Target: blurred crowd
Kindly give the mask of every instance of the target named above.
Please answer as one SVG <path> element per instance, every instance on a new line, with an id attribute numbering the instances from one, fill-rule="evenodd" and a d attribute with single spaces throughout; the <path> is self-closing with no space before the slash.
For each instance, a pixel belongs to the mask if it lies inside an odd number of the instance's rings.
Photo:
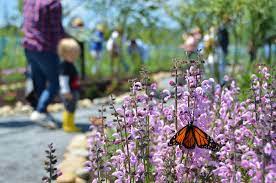
<path id="1" fill-rule="evenodd" d="M 30 117 L 31 121 L 49 128 L 57 128 L 56 124 L 47 110 L 47 106 L 51 103 L 57 94 L 59 94 L 65 108 L 62 119 L 62 126 L 65 132 L 74 132 L 81 131 L 75 125 L 74 119 L 76 107 L 81 87 L 80 80 L 85 78 L 85 67 L 84 58 L 85 42 L 89 41 L 89 51 L 94 60 L 91 70 L 95 77 L 101 79 L 98 73 L 102 70 L 101 65 L 102 56 L 105 49 L 108 51 L 110 59 L 110 69 L 113 79 L 118 78 L 122 73 L 121 66 L 124 70 L 124 73 L 129 72 L 130 66 L 133 68 L 136 75 L 147 58 L 148 47 L 140 40 L 136 37 L 127 38 L 122 28 L 118 27 L 111 32 L 110 37 L 106 39 L 106 29 L 104 24 L 98 24 L 93 32 L 92 36 L 88 40 L 85 38 L 84 23 L 81 18 L 74 18 L 70 23 L 71 31 L 65 30 L 62 25 L 62 5 L 60 1 L 44 0 L 24 0 L 23 12 L 24 19 L 23 28 L 24 36 L 22 44 L 24 48 L 26 58 L 28 63 L 26 89 L 26 97 L 34 109 Z M 127 53 L 131 58 L 132 63 L 127 63 L 124 57 L 123 48 L 127 48 Z M 76 61 L 81 60 L 81 76 L 76 66 Z"/>
<path id="2" fill-rule="evenodd" d="M 220 27 L 214 28 L 216 27 L 211 27 L 207 33 L 203 35 L 202 34 L 200 28 L 196 28 L 192 29 L 189 33 L 184 33 L 182 37 L 184 42 L 180 47 L 184 49 L 187 53 L 189 57 L 190 56 L 194 53 L 198 53 L 203 54 L 206 59 L 207 62 L 205 66 L 209 68 L 205 69 L 214 75 L 215 71 L 219 74 L 218 78 L 222 83 L 223 79 L 224 74 L 225 76 L 225 72 L 227 61 L 228 50 L 229 42 L 229 34 L 227 29 L 225 25 L 221 25 Z"/>
<path id="3" fill-rule="evenodd" d="M 79 43 L 80 45 L 84 45 L 84 43 L 88 43 L 89 52 L 92 57 L 93 61 L 91 72 L 94 75 L 99 75 L 102 70 L 101 65 L 103 58 L 104 52 L 107 51 L 109 56 L 110 64 L 110 73 L 117 78 L 122 69 L 126 72 L 129 72 L 131 67 L 134 67 L 134 74 L 137 74 L 141 65 L 145 62 L 148 57 L 149 50 L 148 47 L 142 40 L 135 36 L 126 35 L 124 29 L 119 25 L 112 30 L 108 30 L 106 25 L 103 23 L 98 23 L 89 35 L 90 36 L 85 36 L 84 25 L 85 27 L 83 20 L 78 17 L 72 19 L 71 24 L 71 28 L 69 32 Z M 125 51 L 131 59 L 132 63 L 127 63 L 123 55 Z M 84 46 L 81 46 L 82 53 L 84 50 Z"/>
<path id="4" fill-rule="evenodd" d="M 62 6 L 60 1 L 44 0 L 25 0 L 23 9 L 24 19 L 23 31 L 24 33 L 23 45 L 28 63 L 27 84 L 27 95 L 35 111 L 31 115 L 31 121 L 40 121 L 47 118 L 47 106 L 57 94 L 60 94 L 66 110 L 63 118 L 66 131 L 77 131 L 73 121 L 76 102 L 80 88 L 80 80 L 85 78 L 85 46 L 88 42 L 89 53 L 93 59 L 90 69 L 94 77 L 101 79 L 102 63 L 104 52 L 108 52 L 110 71 L 112 79 L 116 79 L 120 76 L 129 72 L 131 68 L 134 73 L 138 74 L 142 66 L 148 58 L 149 52 L 149 46 L 142 41 L 136 34 L 128 35 L 122 26 L 118 26 L 111 30 L 108 30 L 106 25 L 102 23 L 97 24 L 93 30 L 87 36 L 84 21 L 78 17 L 73 18 L 70 22 L 69 30 L 65 30 L 62 25 Z M 198 53 L 202 54 L 206 60 L 206 71 L 209 71 L 212 75 L 216 75 L 221 84 L 228 64 L 229 30 L 227 20 L 216 27 L 210 27 L 208 31 L 203 32 L 200 28 L 197 27 L 183 34 L 183 44 L 179 46 L 186 52 L 188 57 L 192 57 Z M 252 57 L 256 54 L 253 47 L 249 45 L 249 52 Z M 75 66 L 76 60 L 80 60 L 80 75 Z M 131 62 L 127 62 L 126 55 L 130 57 Z M 54 126 L 51 122 L 49 126 Z"/>

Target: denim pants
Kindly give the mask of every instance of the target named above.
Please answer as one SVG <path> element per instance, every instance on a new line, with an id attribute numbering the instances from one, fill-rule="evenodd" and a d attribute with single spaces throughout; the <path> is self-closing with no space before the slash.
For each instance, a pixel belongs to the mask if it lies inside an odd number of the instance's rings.
<path id="1" fill-rule="evenodd" d="M 79 98 L 79 91 L 76 91 L 74 90 L 70 92 L 72 95 L 72 99 L 68 100 L 70 99 L 66 99 L 62 94 L 61 96 L 62 102 L 63 100 L 64 107 L 67 112 L 74 113 L 76 109 L 78 100 Z"/>
<path id="2" fill-rule="evenodd" d="M 38 102 L 36 108 L 37 112 L 46 112 L 48 104 L 50 103 L 58 92 L 59 90 L 59 82 L 58 78 L 59 68 L 59 59 L 57 54 L 50 52 L 43 51 L 43 52 L 29 50 L 25 48 L 25 53 L 28 63 L 31 67 L 31 77 L 33 81 L 34 85 L 34 90 L 36 93 L 38 97 Z"/>

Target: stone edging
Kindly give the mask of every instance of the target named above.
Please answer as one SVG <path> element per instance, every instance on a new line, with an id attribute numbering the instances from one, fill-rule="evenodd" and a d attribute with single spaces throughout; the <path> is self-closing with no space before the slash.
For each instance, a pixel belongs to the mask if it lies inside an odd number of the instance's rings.
<path id="1" fill-rule="evenodd" d="M 59 164 L 58 168 L 61 170 L 62 174 L 57 180 L 57 183 L 87 183 L 89 178 L 89 174 L 84 168 L 84 163 L 87 161 L 88 155 L 87 138 L 88 134 L 81 134 L 74 136 L 70 143 L 66 149 L 66 151 L 64 155 L 64 160 Z"/>

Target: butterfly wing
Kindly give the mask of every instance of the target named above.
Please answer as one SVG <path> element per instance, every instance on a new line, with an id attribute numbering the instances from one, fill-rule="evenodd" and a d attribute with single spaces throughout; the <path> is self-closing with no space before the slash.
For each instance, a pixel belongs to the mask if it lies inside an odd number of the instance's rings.
<path id="1" fill-rule="evenodd" d="M 186 131 L 185 137 L 182 143 L 183 146 L 188 149 L 194 149 L 196 144 L 196 141 L 194 135 L 193 128 L 192 126 L 188 126 L 187 129 L 187 133 Z"/>
<path id="2" fill-rule="evenodd" d="M 182 143 L 186 135 L 187 131 L 187 124 L 186 126 L 179 130 L 170 140 L 168 144 L 168 146 L 178 145 L 182 145 Z"/>
<path id="3" fill-rule="evenodd" d="M 200 148 L 204 148 L 209 149 L 213 151 L 219 151 L 220 147 L 221 146 L 217 143 L 208 135 L 202 130 L 199 128 L 195 126 L 193 126 L 193 131 L 192 129 L 194 136 L 194 138 L 198 147 Z"/>
<path id="4" fill-rule="evenodd" d="M 185 148 L 190 149 L 194 149 L 196 144 L 199 148 L 204 148 L 209 149 L 213 151 L 217 151 L 219 150 L 221 146 L 217 143 L 201 129 L 195 126 L 191 125 L 187 125 L 184 127 L 175 134 L 170 140 L 168 144 L 169 146 L 178 145 L 183 145 Z"/>

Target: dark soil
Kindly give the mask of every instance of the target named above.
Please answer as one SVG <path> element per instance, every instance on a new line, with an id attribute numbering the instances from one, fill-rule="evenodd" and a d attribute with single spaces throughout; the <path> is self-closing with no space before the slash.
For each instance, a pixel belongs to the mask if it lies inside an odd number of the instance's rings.
<path id="1" fill-rule="evenodd" d="M 116 81 L 111 78 L 107 78 L 107 79 L 96 80 L 88 79 L 84 81 L 81 82 L 81 84 L 80 99 L 87 98 L 92 99 L 106 96 L 112 93 L 116 95 L 124 92 L 129 89 L 128 88 L 128 78 L 121 79 L 120 81 Z M 21 88 L 14 91 L 12 91 L 4 93 L 0 96 L 0 106 L 7 105 L 13 105 L 17 102 L 20 101 L 25 104 L 26 103 L 28 103 L 25 96 L 25 88 Z M 57 96 L 53 102 L 53 103 L 60 102 L 60 98 Z"/>

